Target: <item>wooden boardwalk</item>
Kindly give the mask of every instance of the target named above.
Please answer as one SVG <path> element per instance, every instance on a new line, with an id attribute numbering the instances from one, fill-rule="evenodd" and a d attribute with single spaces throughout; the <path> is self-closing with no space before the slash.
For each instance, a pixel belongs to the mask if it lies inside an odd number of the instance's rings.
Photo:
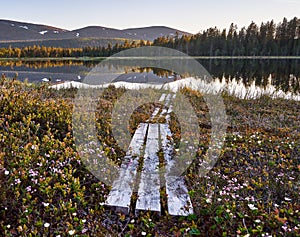
<path id="1" fill-rule="evenodd" d="M 174 148 L 172 140 L 172 134 L 169 126 L 170 114 L 172 111 L 172 106 L 171 101 L 175 98 L 175 94 L 163 94 L 159 100 L 163 107 L 156 107 L 147 123 L 141 123 L 136 130 L 128 149 L 120 170 L 119 178 L 113 182 L 112 188 L 106 201 L 106 205 L 114 207 L 119 211 L 129 214 L 132 196 L 135 189 L 134 184 L 138 182 L 137 192 L 138 196 L 134 208 L 136 212 L 148 210 L 161 213 L 161 205 L 160 188 L 166 186 L 167 202 L 168 212 L 170 215 L 185 216 L 193 213 L 193 209 L 186 185 L 183 177 L 179 177 L 169 176 L 168 174 L 173 164 L 173 156 Z M 167 119 L 165 123 L 151 123 L 151 120 L 158 117 Z M 158 151 L 162 151 L 165 165 L 163 168 L 158 156 Z M 137 174 L 139 164 L 143 164 L 140 177 Z M 164 183 L 160 182 L 164 179 Z"/>

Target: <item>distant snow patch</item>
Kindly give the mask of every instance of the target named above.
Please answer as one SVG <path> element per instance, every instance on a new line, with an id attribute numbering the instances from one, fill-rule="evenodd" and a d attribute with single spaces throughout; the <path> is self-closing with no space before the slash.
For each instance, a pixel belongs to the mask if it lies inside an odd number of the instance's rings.
<path id="1" fill-rule="evenodd" d="M 11 24 L 11 26 L 16 26 L 13 24 Z"/>
<path id="2" fill-rule="evenodd" d="M 58 34 L 60 32 L 58 31 L 53 31 L 53 33 Z"/>
<path id="3" fill-rule="evenodd" d="M 26 26 L 18 26 L 21 28 L 28 30 L 28 27 Z"/>
<path id="4" fill-rule="evenodd" d="M 80 34 L 78 33 L 76 33 L 76 37 L 79 37 Z"/>
<path id="5" fill-rule="evenodd" d="M 44 82 L 48 82 L 51 81 L 47 78 L 40 79 Z"/>
<path id="6" fill-rule="evenodd" d="M 105 28 L 102 28 L 102 30 L 105 30 Z"/>
<path id="7" fill-rule="evenodd" d="M 39 32 L 42 36 L 43 35 L 49 31 L 46 31 L 48 30 Z"/>
<path id="8" fill-rule="evenodd" d="M 79 81 L 81 78 L 81 76 L 79 74 L 77 78 L 78 78 Z"/>

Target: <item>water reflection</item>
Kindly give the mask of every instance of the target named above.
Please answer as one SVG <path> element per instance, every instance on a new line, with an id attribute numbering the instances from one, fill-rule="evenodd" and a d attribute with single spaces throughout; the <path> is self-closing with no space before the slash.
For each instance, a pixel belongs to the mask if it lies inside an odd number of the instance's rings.
<path id="1" fill-rule="evenodd" d="M 300 87 L 299 88 L 300 74 L 300 60 L 294 59 L 287 60 L 279 59 L 264 59 L 260 60 L 246 59 L 224 59 L 222 60 L 199 60 L 200 63 L 210 72 L 213 77 L 218 78 L 225 78 L 227 82 L 234 78 L 238 81 L 241 81 L 244 85 L 249 86 L 255 82 L 255 85 L 265 87 L 271 83 L 276 89 L 286 92 L 290 91 L 299 93 Z M 271 76 L 271 82 L 269 81 Z"/>
<path id="2" fill-rule="evenodd" d="M 248 90 L 253 90 L 253 88 L 260 88 L 266 90 L 274 90 L 279 92 L 300 94 L 300 59 L 263 59 L 259 60 L 255 59 L 201 59 L 199 61 L 208 71 L 213 77 L 219 80 L 218 83 L 224 87 L 224 83 L 230 87 L 229 85 L 237 85 L 234 87 L 239 88 L 243 85 Z M 50 78 L 52 82 L 69 81 L 81 81 L 89 72 L 92 68 L 99 64 L 99 61 L 62 60 L 32 61 L 0 61 L 0 74 L 4 73 L 7 77 L 14 77 L 17 72 L 19 80 L 23 80 L 27 78 L 30 82 L 40 82 L 45 78 Z M 174 76 L 178 80 L 178 75 L 174 72 L 169 72 L 162 69 L 144 68 L 141 69 L 137 68 L 133 72 L 150 72 L 169 82 L 170 76 Z M 133 68 L 128 68 L 127 74 L 132 72 Z"/>

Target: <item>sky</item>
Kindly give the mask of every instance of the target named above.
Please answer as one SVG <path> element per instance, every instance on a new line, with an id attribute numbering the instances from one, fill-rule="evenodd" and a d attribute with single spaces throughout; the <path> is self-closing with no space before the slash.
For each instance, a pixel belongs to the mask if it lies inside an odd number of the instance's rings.
<path id="1" fill-rule="evenodd" d="M 94 25 L 122 29 L 137 27 L 154 26 L 167 26 L 191 33 L 196 33 L 216 26 L 220 29 L 228 28 L 231 23 L 235 23 L 240 28 L 248 25 L 253 21 L 259 25 L 264 22 L 274 19 L 276 23 L 282 22 L 283 16 L 290 20 L 294 17 L 300 17 L 300 0 L 205 0 L 150 0 L 146 1 L 142 0 L 71 0 L 45 0 L 41 1 L 35 0 L 0 0 L 1 12 L 0 19 L 5 19 L 50 25 L 69 30 L 73 30 L 87 26 Z"/>

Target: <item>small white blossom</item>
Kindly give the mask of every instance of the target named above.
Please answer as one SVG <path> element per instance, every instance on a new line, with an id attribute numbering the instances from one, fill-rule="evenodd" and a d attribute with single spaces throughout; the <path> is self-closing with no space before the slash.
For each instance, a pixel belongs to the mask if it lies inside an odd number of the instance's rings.
<path id="1" fill-rule="evenodd" d="M 141 233 L 144 237 L 147 233 L 143 231 L 143 232 Z"/>
<path id="2" fill-rule="evenodd" d="M 252 210 L 257 210 L 258 208 L 253 205 L 255 204 L 248 204 L 248 207 Z"/>
<path id="3" fill-rule="evenodd" d="M 212 200 L 208 198 L 207 200 L 206 198 L 206 203 L 212 203 Z"/>
<path id="4" fill-rule="evenodd" d="M 4 174 L 7 175 L 9 175 L 10 172 L 7 170 L 5 170 Z"/>
<path id="5" fill-rule="evenodd" d="M 44 226 L 46 228 L 47 228 L 51 225 L 49 223 L 45 223 Z"/>
<path id="6" fill-rule="evenodd" d="M 74 235 L 75 234 L 75 230 L 71 230 L 69 231 L 68 232 L 69 235 Z"/>
<path id="7" fill-rule="evenodd" d="M 7 225 L 8 230 L 11 226 L 9 225 Z"/>

